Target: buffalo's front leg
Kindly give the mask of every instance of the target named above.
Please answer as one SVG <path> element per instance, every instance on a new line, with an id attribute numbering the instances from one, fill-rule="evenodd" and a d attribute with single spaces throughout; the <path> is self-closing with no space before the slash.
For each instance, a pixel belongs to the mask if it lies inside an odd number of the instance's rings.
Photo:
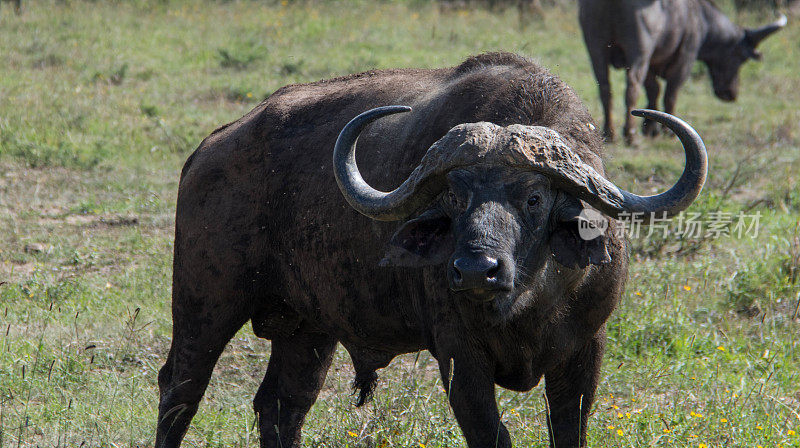
<path id="1" fill-rule="evenodd" d="M 291 448 L 300 446 L 301 427 L 308 411 L 316 399 L 323 384 L 332 360 L 336 345 L 336 340 L 324 334 L 306 331 L 302 327 L 288 337 L 273 340 L 271 355 L 265 377 L 257 393 L 253 403 L 259 423 L 262 448 Z"/>
<path id="2" fill-rule="evenodd" d="M 551 446 L 557 448 L 586 447 L 587 422 L 599 377 L 599 373 L 605 344 L 605 333 L 601 331 L 570 359 L 553 369 L 545 373 L 546 391 L 549 415 L 548 422 L 550 433 Z"/>
<path id="3" fill-rule="evenodd" d="M 682 63 L 676 63 L 674 68 L 666 73 L 666 84 L 664 98 L 664 111 L 670 114 L 674 114 L 678 93 L 679 90 L 689 77 L 691 73 L 692 63 Z M 665 127 L 665 132 L 667 131 Z"/>
<path id="4" fill-rule="evenodd" d="M 487 373 L 491 371 L 486 363 L 473 359 L 456 357 L 452 359 L 440 359 L 439 364 L 444 386 L 456 418 L 467 442 L 468 448 L 511 448 L 511 443 L 508 431 L 500 421 L 494 393 L 494 379 Z"/>
<path id="5" fill-rule="evenodd" d="M 690 72 L 688 69 L 682 72 L 679 72 L 667 79 L 664 100 L 664 111 L 673 115 L 674 112 L 678 94 L 678 92 L 689 76 Z"/>
<path id="6" fill-rule="evenodd" d="M 658 98 L 660 94 L 660 86 L 655 74 L 654 75 L 651 70 L 648 74 L 644 82 L 645 90 L 647 95 L 648 103 L 647 108 L 655 111 L 658 107 Z M 645 119 L 642 124 L 642 130 L 644 135 L 650 137 L 656 137 L 659 133 L 659 123 L 649 119 Z"/>

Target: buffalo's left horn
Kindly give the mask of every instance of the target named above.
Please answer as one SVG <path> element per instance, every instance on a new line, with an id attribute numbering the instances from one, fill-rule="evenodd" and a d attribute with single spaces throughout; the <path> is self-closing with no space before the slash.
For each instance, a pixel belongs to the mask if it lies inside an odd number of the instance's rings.
<path id="1" fill-rule="evenodd" d="M 780 18 L 773 23 L 751 30 L 746 30 L 746 35 L 753 47 L 757 46 L 763 39 L 782 28 L 787 24 L 787 20 L 786 16 L 782 14 Z"/>
<path id="2" fill-rule="evenodd" d="M 621 191 L 623 198 L 622 208 L 625 212 L 638 213 L 644 213 L 646 218 L 668 216 L 672 216 L 687 208 L 697 197 L 700 193 L 706 180 L 708 166 L 706 149 L 701 137 L 690 125 L 678 118 L 663 112 L 645 109 L 632 111 L 633 115 L 650 119 L 662 123 L 675 133 L 684 147 L 686 161 L 684 170 L 680 178 L 675 185 L 665 192 L 657 195 L 644 197 L 633 194 L 626 191 Z"/>
<path id="3" fill-rule="evenodd" d="M 686 164 L 680 179 L 668 190 L 655 196 L 640 196 L 620 189 L 590 166 L 581 160 L 579 156 L 566 145 L 558 134 L 545 137 L 534 127 L 512 125 L 517 132 L 530 132 L 529 146 L 525 160 L 521 165 L 548 175 L 556 186 L 585 201 L 607 215 L 617 218 L 628 216 L 638 218 L 644 223 L 649 223 L 654 217 L 658 219 L 671 217 L 688 207 L 700 193 L 705 182 L 707 173 L 707 154 L 701 138 L 693 128 L 683 121 L 667 113 L 650 110 L 634 110 L 632 114 L 654 120 L 665 125 L 677 135 L 685 150 Z"/>
<path id="4" fill-rule="evenodd" d="M 409 216 L 440 193 L 441 188 L 431 185 L 429 176 L 423 175 L 421 166 L 418 166 L 400 186 L 391 192 L 381 192 L 368 185 L 363 179 L 357 166 L 355 155 L 357 139 L 365 127 L 379 118 L 393 114 L 412 111 L 408 106 L 385 106 L 366 111 L 353 119 L 342 129 L 335 144 L 333 157 L 334 173 L 341 192 L 349 204 L 359 212 L 373 219 L 384 221 L 399 220 Z"/>

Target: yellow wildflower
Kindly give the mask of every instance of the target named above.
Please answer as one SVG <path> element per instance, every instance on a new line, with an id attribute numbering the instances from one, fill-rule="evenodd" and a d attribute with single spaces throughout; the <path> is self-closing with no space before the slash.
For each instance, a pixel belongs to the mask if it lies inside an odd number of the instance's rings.
<path id="1" fill-rule="evenodd" d="M 703 443 L 700 443 L 698 446 L 698 448 L 707 448 L 707 445 Z"/>
<path id="2" fill-rule="evenodd" d="M 623 436 L 624 433 L 623 432 L 620 428 L 619 430 L 618 428 L 617 433 L 619 436 Z"/>
<path id="3" fill-rule="evenodd" d="M 358 433 L 352 431 L 348 431 L 348 435 L 355 438 L 356 437 L 358 436 Z"/>
<path id="4" fill-rule="evenodd" d="M 722 423 L 726 423 L 729 421 L 725 418 L 721 418 L 720 421 Z"/>
<path id="5" fill-rule="evenodd" d="M 686 291 L 691 291 L 692 287 L 688 285 L 684 285 L 683 288 Z"/>
<path id="6" fill-rule="evenodd" d="M 787 433 L 789 436 L 793 436 L 797 434 L 796 433 L 794 430 L 788 430 Z"/>
<path id="7" fill-rule="evenodd" d="M 723 346 L 719 346 L 718 345 L 717 350 L 722 351 L 726 351 L 725 347 Z"/>

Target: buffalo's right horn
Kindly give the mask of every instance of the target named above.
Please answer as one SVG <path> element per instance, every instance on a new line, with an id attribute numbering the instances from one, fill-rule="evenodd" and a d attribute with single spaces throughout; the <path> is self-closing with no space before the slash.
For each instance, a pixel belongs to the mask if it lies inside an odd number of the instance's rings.
<path id="1" fill-rule="evenodd" d="M 786 16 L 782 14 L 780 18 L 773 23 L 751 30 L 746 30 L 746 36 L 754 47 L 758 45 L 763 39 L 782 28 L 787 24 L 787 20 Z"/>
<path id="2" fill-rule="evenodd" d="M 386 106 L 369 110 L 352 119 L 341 131 L 335 144 L 333 157 L 334 173 L 341 192 L 349 204 L 357 211 L 373 219 L 384 221 L 399 220 L 409 216 L 440 193 L 441 188 L 431 184 L 436 180 L 422 173 L 422 165 L 418 166 L 400 186 L 391 192 L 381 192 L 368 185 L 363 179 L 357 166 L 355 155 L 357 139 L 365 127 L 379 118 L 393 114 L 412 111 L 408 106 Z"/>

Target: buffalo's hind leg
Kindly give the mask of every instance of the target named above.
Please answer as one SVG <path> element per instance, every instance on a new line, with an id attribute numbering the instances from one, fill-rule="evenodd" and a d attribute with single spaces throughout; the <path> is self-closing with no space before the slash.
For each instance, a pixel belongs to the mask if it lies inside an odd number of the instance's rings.
<path id="1" fill-rule="evenodd" d="M 606 142 L 613 142 L 615 138 L 613 124 L 613 108 L 611 88 L 609 78 L 609 50 L 607 46 L 599 43 L 587 38 L 586 43 L 590 56 L 593 69 L 597 82 L 604 114 L 604 120 L 603 135 Z"/>
<path id="2" fill-rule="evenodd" d="M 203 313 L 195 307 L 179 306 L 183 301 L 173 302 L 173 338 L 167 361 L 158 374 L 160 394 L 159 413 L 155 448 L 173 448 L 179 446 L 197 409 L 209 382 L 214 366 L 228 342 L 249 318 L 245 313 L 231 309 L 227 310 L 213 309 Z"/>
<path id="3" fill-rule="evenodd" d="M 291 448 L 300 446 L 301 427 L 307 413 L 315 401 L 323 384 L 332 360 L 337 341 L 330 336 L 307 329 L 302 324 L 292 335 L 272 339 L 272 351 L 264 380 L 259 388 L 253 403 L 259 424 L 262 448 Z"/>

